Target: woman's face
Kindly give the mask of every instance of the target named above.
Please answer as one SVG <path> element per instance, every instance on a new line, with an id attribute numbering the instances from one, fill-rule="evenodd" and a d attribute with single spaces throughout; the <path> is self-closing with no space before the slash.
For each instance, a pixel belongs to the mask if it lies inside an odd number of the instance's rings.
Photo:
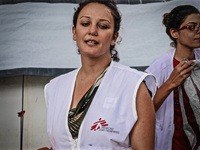
<path id="1" fill-rule="evenodd" d="M 194 48 L 199 48 L 200 46 L 200 27 L 199 29 L 200 23 L 200 14 L 190 14 L 192 15 L 187 16 L 185 20 L 181 25 L 179 29 L 184 28 L 184 29 L 178 31 L 177 45 L 179 45 L 193 49 Z M 188 26 L 190 28 L 195 27 L 195 26 L 189 26 L 191 25 L 196 25 L 196 27 L 196 29 L 192 31 L 192 30 L 185 28 L 184 27 L 184 26 Z M 196 30 L 197 29 L 199 30 Z"/>
<path id="2" fill-rule="evenodd" d="M 114 35 L 114 21 L 113 17 L 109 8 L 102 4 L 96 3 L 90 3 L 84 7 L 81 11 L 78 17 L 76 27 L 72 27 L 73 36 L 73 40 L 75 40 L 82 56 L 84 56 L 92 58 L 101 58 L 99 57 L 105 58 L 110 57 L 110 45 L 114 45 L 116 40 L 118 36 L 118 32 Z"/>

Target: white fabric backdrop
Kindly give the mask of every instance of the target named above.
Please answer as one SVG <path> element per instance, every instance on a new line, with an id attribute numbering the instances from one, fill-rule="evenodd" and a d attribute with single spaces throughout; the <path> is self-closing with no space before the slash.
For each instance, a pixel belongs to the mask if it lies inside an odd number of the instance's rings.
<path id="1" fill-rule="evenodd" d="M 18 3 L 20 4 L 4 5 L 0 5 L 0 70 L 6 70 L 20 68 L 76 68 L 80 66 L 80 58 L 77 52 L 76 44 L 72 39 L 72 34 L 71 30 L 72 26 L 72 17 L 74 12 L 74 8 L 77 7 L 77 4 L 61 3 L 56 3 L 52 4 L 46 3 Z M 166 34 L 164 26 L 162 26 L 162 16 L 165 12 L 169 12 L 173 8 L 178 5 L 187 4 L 191 4 L 200 9 L 200 0 L 173 0 L 173 1 L 154 3 L 130 5 L 120 4 L 118 6 L 122 15 L 122 26 L 120 32 L 122 39 L 121 43 L 117 47 L 121 59 L 120 63 L 131 66 L 148 66 L 156 58 L 170 49 L 170 40 Z"/>

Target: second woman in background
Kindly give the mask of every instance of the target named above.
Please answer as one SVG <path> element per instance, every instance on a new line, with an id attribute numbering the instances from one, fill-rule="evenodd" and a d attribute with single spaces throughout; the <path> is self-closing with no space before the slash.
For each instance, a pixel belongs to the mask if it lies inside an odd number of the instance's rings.
<path id="1" fill-rule="evenodd" d="M 188 102 L 187 105 L 184 101 L 184 107 L 182 107 L 180 99 L 178 87 L 183 85 L 182 84 L 188 76 L 189 77 L 194 66 L 191 65 L 194 59 L 200 59 L 200 49 L 196 49 L 200 47 L 200 13 L 198 9 L 190 5 L 183 5 L 175 8 L 169 13 L 164 14 L 163 19 L 163 23 L 166 27 L 166 32 L 173 42 L 172 44 L 175 48 L 155 60 L 146 71 L 151 73 L 157 77 L 158 81 L 158 85 L 159 87 L 154 98 L 154 103 L 156 111 L 156 139 L 155 150 L 195 150 L 200 149 L 200 128 L 199 117 L 195 117 L 195 113 L 200 114 L 200 109 L 193 111 L 194 109 L 190 104 L 188 99 L 184 94 L 183 99 Z M 187 121 L 183 121 L 183 117 L 188 119 L 185 120 Z"/>

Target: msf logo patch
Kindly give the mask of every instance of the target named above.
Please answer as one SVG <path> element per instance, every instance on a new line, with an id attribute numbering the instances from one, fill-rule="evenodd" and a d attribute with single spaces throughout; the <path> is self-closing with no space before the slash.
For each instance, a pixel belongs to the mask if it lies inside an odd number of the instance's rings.
<path id="1" fill-rule="evenodd" d="M 99 119 L 100 120 L 96 122 L 92 125 L 91 130 L 92 131 L 97 131 L 98 130 L 99 131 L 112 133 L 116 134 L 120 134 L 118 133 L 120 132 L 113 129 L 115 128 L 109 127 L 108 123 L 104 120 L 103 121 L 100 117 Z"/>
<path id="2" fill-rule="evenodd" d="M 95 122 L 91 128 L 91 130 L 95 130 L 94 131 L 98 130 L 102 127 L 104 127 L 108 126 L 108 125 L 105 120 L 101 120 L 101 118 L 99 118 L 99 121 Z"/>

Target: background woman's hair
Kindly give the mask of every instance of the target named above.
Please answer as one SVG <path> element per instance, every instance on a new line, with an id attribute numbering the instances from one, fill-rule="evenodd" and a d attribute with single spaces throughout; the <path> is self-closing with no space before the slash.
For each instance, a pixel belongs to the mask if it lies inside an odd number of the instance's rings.
<path id="1" fill-rule="evenodd" d="M 177 45 L 176 39 L 175 39 L 171 36 L 170 31 L 171 28 L 176 29 L 178 29 L 185 20 L 188 15 L 194 14 L 198 14 L 200 13 L 198 9 L 195 7 L 191 5 L 181 5 L 179 6 L 178 6 L 171 10 L 171 12 L 167 13 L 166 12 L 163 16 L 163 22 L 162 20 L 163 26 L 164 24 L 166 28 L 166 32 L 168 36 L 169 36 L 172 41 L 170 45 L 173 47 L 176 47 Z"/>
<path id="2" fill-rule="evenodd" d="M 80 3 L 79 4 L 78 8 L 76 8 L 74 13 L 73 20 L 73 26 L 76 28 L 78 16 L 80 12 L 87 4 L 92 3 L 99 3 L 104 5 L 110 9 L 114 20 L 114 32 L 113 37 L 115 34 L 115 33 L 119 31 L 121 23 L 121 14 L 120 14 L 115 1 L 113 0 L 86 0 Z M 116 50 L 115 45 L 111 46 L 110 45 L 110 49 L 111 59 L 112 57 L 113 61 L 117 61 L 118 62 L 120 60 L 118 55 L 118 51 Z M 78 51 L 80 52 L 79 49 Z"/>

